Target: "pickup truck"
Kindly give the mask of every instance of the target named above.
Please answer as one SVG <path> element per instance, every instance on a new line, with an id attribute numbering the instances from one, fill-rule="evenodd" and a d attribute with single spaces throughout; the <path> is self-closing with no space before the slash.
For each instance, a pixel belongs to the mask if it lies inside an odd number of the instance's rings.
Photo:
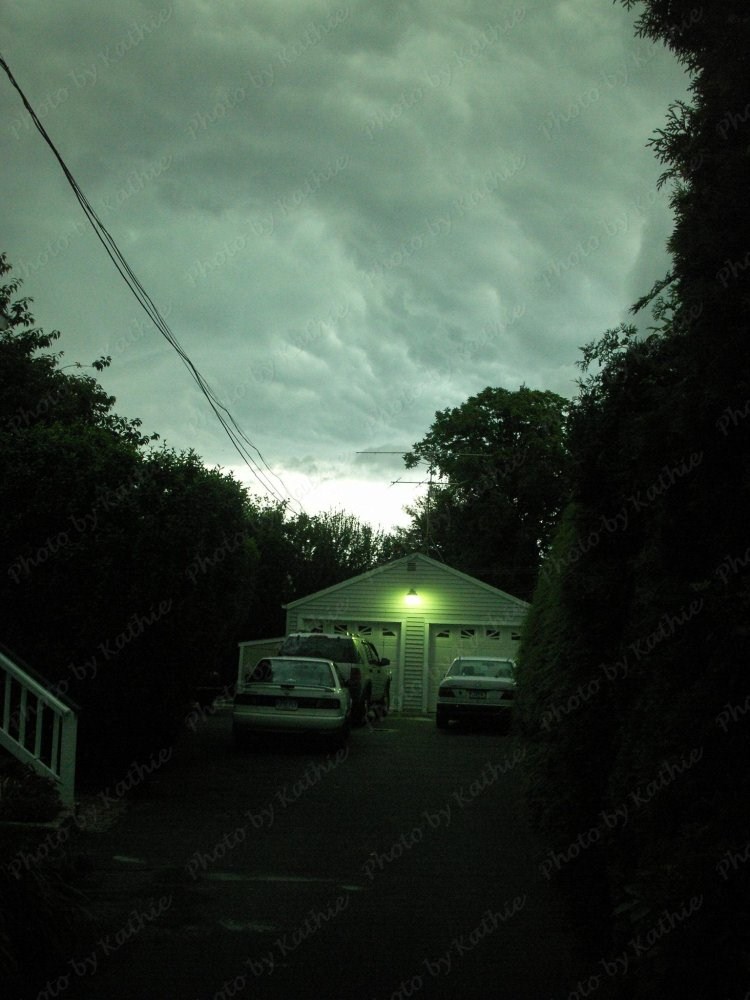
<path id="1" fill-rule="evenodd" d="M 352 721 L 360 726 L 365 723 L 371 706 L 376 705 L 384 716 L 389 708 L 392 670 L 388 669 L 390 662 L 388 658 L 380 657 L 373 643 L 362 637 L 347 633 L 298 632 L 287 635 L 278 651 L 280 656 L 320 657 L 334 662 L 343 685 L 349 689 L 352 699 Z"/>

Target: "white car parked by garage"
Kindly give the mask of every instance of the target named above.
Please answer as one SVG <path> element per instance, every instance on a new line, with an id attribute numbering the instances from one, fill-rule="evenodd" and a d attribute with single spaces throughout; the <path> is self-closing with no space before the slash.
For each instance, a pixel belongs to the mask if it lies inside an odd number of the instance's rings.
<path id="1" fill-rule="evenodd" d="M 496 717 L 506 724 L 510 722 L 514 702 L 516 685 L 515 676 L 515 663 L 512 659 L 468 656 L 455 658 L 439 686 L 436 710 L 436 723 L 439 728 L 447 728 L 451 719 L 462 719 L 474 717 Z"/>
<path id="2" fill-rule="evenodd" d="M 254 668 L 246 674 L 235 695 L 233 707 L 233 737 L 235 742 L 242 742 L 243 738 L 253 735 L 274 734 L 292 734 L 318 736 L 339 747 L 344 745 L 349 735 L 351 723 L 351 695 L 343 685 L 333 662 L 322 658 L 278 656 L 261 659 Z"/>

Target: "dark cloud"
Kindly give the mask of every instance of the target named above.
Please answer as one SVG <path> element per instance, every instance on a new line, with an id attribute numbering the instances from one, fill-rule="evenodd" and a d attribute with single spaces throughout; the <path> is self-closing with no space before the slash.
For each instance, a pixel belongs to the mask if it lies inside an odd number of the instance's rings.
<path id="1" fill-rule="evenodd" d="M 687 82 L 667 52 L 633 36 L 632 14 L 600 0 L 570 0 L 510 8 L 485 0 L 432 0 L 428 3 L 206 3 L 188 0 L 100 5 L 84 0 L 55 5 L 27 0 L 8 6 L 2 30 L 2 52 L 94 207 L 184 347 L 288 489 L 309 509 L 346 505 L 360 516 L 389 525 L 416 488 L 389 484 L 405 474 L 399 456 L 362 456 L 356 452 L 407 449 L 425 433 L 437 410 L 458 404 L 487 385 L 530 386 L 573 395 L 579 346 L 628 317 L 628 307 L 666 268 L 665 243 L 671 226 L 666 192 L 655 192 L 659 168 L 646 144 Z M 101 377 L 123 414 L 138 416 L 176 447 L 194 447 L 208 463 L 231 468 L 254 485 L 176 355 L 149 324 L 90 231 L 60 171 L 7 81 L 2 90 L 6 249 L 43 326 L 61 329 L 66 359 L 85 361 L 109 352 L 114 364 Z"/>

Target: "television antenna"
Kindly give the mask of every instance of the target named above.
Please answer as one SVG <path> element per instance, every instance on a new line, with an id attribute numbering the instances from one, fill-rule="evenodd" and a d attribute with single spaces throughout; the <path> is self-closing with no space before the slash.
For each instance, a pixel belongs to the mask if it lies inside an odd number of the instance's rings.
<path id="1" fill-rule="evenodd" d="M 449 482 L 434 482 L 435 463 L 426 459 L 419 459 L 419 461 L 428 462 L 427 491 L 425 505 L 425 530 L 423 540 L 424 554 L 429 555 L 430 541 L 430 518 L 432 502 L 432 492 L 433 486 L 449 485 Z M 406 451 L 357 451 L 356 454 L 405 455 Z M 390 482 L 390 485 L 423 485 L 426 480 L 414 481 L 399 479 Z"/>

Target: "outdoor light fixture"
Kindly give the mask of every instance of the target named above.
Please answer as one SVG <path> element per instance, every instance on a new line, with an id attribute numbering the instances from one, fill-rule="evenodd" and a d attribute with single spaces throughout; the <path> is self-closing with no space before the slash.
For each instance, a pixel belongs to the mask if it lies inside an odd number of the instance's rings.
<path id="1" fill-rule="evenodd" d="M 408 592 L 405 599 L 408 606 L 414 606 L 419 604 L 420 600 L 419 596 L 415 589 L 411 588 Z"/>

